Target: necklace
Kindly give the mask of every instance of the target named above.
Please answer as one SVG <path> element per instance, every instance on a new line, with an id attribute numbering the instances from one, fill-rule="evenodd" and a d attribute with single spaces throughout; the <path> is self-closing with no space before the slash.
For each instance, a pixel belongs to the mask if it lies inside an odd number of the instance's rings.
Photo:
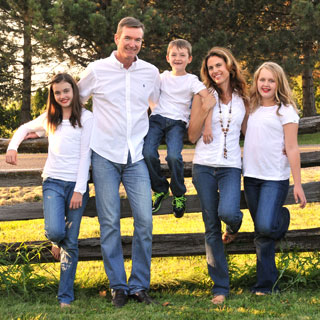
<path id="1" fill-rule="evenodd" d="M 219 100 L 219 104 L 218 102 L 219 110 L 219 120 L 221 127 L 222 132 L 224 135 L 224 150 L 223 148 L 224 154 L 224 158 L 227 159 L 227 151 L 228 153 L 227 146 L 227 136 L 232 117 L 232 98 L 231 98 L 229 110 L 227 120 L 227 124 L 225 128 L 223 125 L 223 120 L 222 111 L 220 103 L 220 97 Z"/>

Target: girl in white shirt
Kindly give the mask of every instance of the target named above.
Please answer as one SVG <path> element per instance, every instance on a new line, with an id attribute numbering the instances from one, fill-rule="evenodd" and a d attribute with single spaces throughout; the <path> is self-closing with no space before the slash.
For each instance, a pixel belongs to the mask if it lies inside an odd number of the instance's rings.
<path id="1" fill-rule="evenodd" d="M 61 307 L 68 307 L 74 299 L 73 287 L 78 259 L 78 237 L 81 219 L 84 210 L 89 196 L 88 189 L 89 168 L 91 160 L 91 152 L 89 145 L 93 121 L 93 117 L 91 112 L 83 108 L 80 102 L 78 88 L 73 78 L 67 74 L 57 74 L 51 82 L 47 104 L 47 111 L 35 119 L 19 127 L 9 144 L 6 156 L 6 163 L 17 165 L 17 150 L 26 135 L 32 132 L 45 131 L 48 136 L 48 157 L 43 172 L 43 199 L 45 230 L 46 237 L 53 243 L 52 253 L 56 260 L 61 260 L 60 280 L 58 298 Z"/>
<path id="2" fill-rule="evenodd" d="M 228 267 L 224 251 L 223 243 L 229 243 L 234 239 L 241 225 L 242 219 L 242 214 L 240 210 L 240 201 L 241 191 L 240 187 L 241 175 L 241 152 L 239 141 L 242 124 L 246 114 L 247 96 L 246 84 L 239 65 L 229 50 L 215 46 L 209 51 L 202 64 L 201 73 L 202 80 L 211 93 L 206 97 L 202 104 L 199 97 L 195 96 L 191 111 L 191 115 L 188 133 L 190 142 L 197 142 L 193 164 L 193 182 L 195 186 L 200 200 L 205 228 L 206 251 L 209 274 L 214 283 L 212 291 L 214 296 L 212 300 L 213 304 L 222 304 L 229 293 L 229 282 Z M 213 140 L 206 140 L 204 132 L 204 121 L 212 109 L 212 132 Z M 221 220 L 227 224 L 227 231 L 221 237 Z"/>
<path id="3" fill-rule="evenodd" d="M 294 182 L 294 197 L 296 202 L 300 201 L 300 208 L 306 207 L 306 199 L 301 185 L 300 166 L 300 156 L 297 139 L 299 117 L 284 70 L 278 64 L 271 62 L 266 62 L 259 67 L 255 73 L 250 95 L 250 114 L 248 119 L 244 145 L 243 166 L 244 184 L 246 200 L 255 226 L 255 242 L 257 258 L 257 281 L 251 291 L 259 296 L 279 290 L 276 284 L 278 274 L 275 263 L 275 241 L 283 238 L 289 227 L 290 217 L 288 209 L 283 206 L 288 193 L 290 173 L 290 166 Z"/>

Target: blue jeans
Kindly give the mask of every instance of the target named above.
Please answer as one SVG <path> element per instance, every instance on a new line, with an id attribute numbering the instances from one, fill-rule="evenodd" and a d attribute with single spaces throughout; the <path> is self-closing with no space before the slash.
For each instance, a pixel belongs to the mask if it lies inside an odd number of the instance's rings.
<path id="1" fill-rule="evenodd" d="M 275 263 L 275 241 L 282 238 L 288 230 L 290 219 L 288 208 L 282 207 L 285 201 L 288 193 L 289 184 L 289 180 L 278 181 L 264 180 L 249 177 L 245 177 L 244 180 L 245 195 L 250 213 L 254 222 L 255 230 L 255 242 L 257 258 L 257 281 L 251 291 L 258 292 L 270 293 L 279 289 L 273 286 L 276 282 L 278 275 L 277 269 Z"/>
<path id="2" fill-rule="evenodd" d="M 212 291 L 214 295 L 229 295 L 229 282 L 228 267 L 222 241 L 221 226 L 221 221 L 226 223 L 230 232 L 235 233 L 239 230 L 242 222 L 242 213 L 240 210 L 240 205 L 241 187 L 240 183 L 241 179 L 241 170 L 237 168 L 213 167 L 195 164 L 193 166 L 193 183 L 197 191 L 201 204 L 203 220 L 205 225 L 205 240 L 208 271 L 210 276 L 214 283 Z"/>
<path id="3" fill-rule="evenodd" d="M 152 115 L 149 120 L 149 130 L 144 142 L 143 155 L 149 171 L 152 190 L 156 192 L 162 192 L 167 193 L 169 188 L 169 184 L 166 178 L 162 175 L 161 170 L 158 149 L 159 146 L 163 137 L 165 137 L 167 148 L 167 155 L 166 159 L 171 173 L 171 179 L 170 188 L 174 196 L 181 196 L 185 194 L 186 190 L 184 182 L 184 166 L 181 153 L 183 148 L 183 138 L 186 132 L 186 123 L 180 120 L 174 120 L 158 115 Z"/>
<path id="4" fill-rule="evenodd" d="M 60 260 L 61 264 L 60 271 L 60 280 L 58 292 L 58 299 L 60 303 L 68 303 L 68 304 L 74 300 L 74 293 L 73 288 L 78 259 L 78 238 L 81 220 L 85 207 L 89 197 L 89 192 L 88 187 L 86 192 L 83 196 L 83 200 L 82 207 L 72 210 L 68 207 L 74 191 L 75 183 L 56 179 L 48 178 L 43 182 L 43 201 L 45 228 L 45 235 L 49 240 L 61 248 L 60 255 Z"/>
<path id="5" fill-rule="evenodd" d="M 128 295 L 143 290 L 148 290 L 150 285 L 150 272 L 152 248 L 152 212 L 151 189 L 149 174 L 144 160 L 132 163 L 129 155 L 127 164 L 120 164 L 112 162 L 102 157 L 93 151 L 92 156 L 93 179 L 95 187 L 97 212 L 100 224 L 100 235 L 101 247 L 105 268 L 110 284 L 110 289 L 123 289 Z M 134 220 L 134 232 L 132 246 L 132 266 L 131 275 L 127 283 L 127 279 L 125 270 L 121 239 L 120 224 L 120 198 L 119 191 L 120 181 L 124 185 L 131 208 Z"/>

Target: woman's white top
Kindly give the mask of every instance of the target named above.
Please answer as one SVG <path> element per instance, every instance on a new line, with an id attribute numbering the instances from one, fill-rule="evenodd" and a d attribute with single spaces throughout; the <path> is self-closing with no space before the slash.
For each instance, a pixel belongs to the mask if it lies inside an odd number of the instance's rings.
<path id="1" fill-rule="evenodd" d="M 164 117 L 175 120 L 182 120 L 188 124 L 189 122 L 192 100 L 193 96 L 206 88 L 203 83 L 199 80 L 197 76 L 192 74 L 187 73 L 187 74 L 180 76 L 173 75 L 171 71 L 165 71 L 160 75 L 161 81 L 161 85 L 160 96 L 158 104 L 153 108 L 152 115 L 156 115 L 158 114 Z"/>
<path id="2" fill-rule="evenodd" d="M 196 145 L 193 163 L 203 165 L 215 167 L 228 167 L 241 168 L 241 151 L 239 143 L 241 127 L 246 112 L 244 102 L 242 98 L 238 94 L 234 92 L 231 100 L 227 105 L 220 102 L 222 112 L 223 126 L 226 129 L 230 106 L 232 102 L 232 116 L 226 140 L 227 154 L 227 159 L 224 158 L 224 135 L 221 128 L 219 112 L 219 98 L 217 92 L 214 93 L 217 102 L 213 109 L 212 120 L 212 127 L 213 141 L 207 145 L 203 141 L 203 137 L 201 136 Z"/>
<path id="3" fill-rule="evenodd" d="M 243 174 L 244 176 L 267 180 L 285 180 L 290 178 L 290 166 L 287 156 L 283 153 L 285 145 L 283 125 L 290 123 L 299 123 L 299 117 L 292 105 L 287 106 L 281 105 L 279 111 L 280 117 L 277 113 L 278 105 L 268 107 L 260 107 L 249 116 L 247 126 L 244 145 L 243 162 Z"/>
<path id="4" fill-rule="evenodd" d="M 62 120 L 62 122 L 56 129 L 54 133 L 48 132 L 47 123 L 47 114 L 45 113 L 33 120 L 20 126 L 14 135 L 8 147 L 8 150 L 17 150 L 27 133 L 38 131 L 45 130 L 48 135 L 48 155 L 43 172 L 42 177 L 45 179 L 49 177 L 66 181 L 76 182 L 74 191 L 83 194 L 87 188 L 87 182 L 89 178 L 89 169 L 91 161 L 91 150 L 89 147 L 93 121 L 93 114 L 89 111 L 83 108 L 81 118 L 81 123 L 82 127 L 73 127 L 69 120 Z"/>

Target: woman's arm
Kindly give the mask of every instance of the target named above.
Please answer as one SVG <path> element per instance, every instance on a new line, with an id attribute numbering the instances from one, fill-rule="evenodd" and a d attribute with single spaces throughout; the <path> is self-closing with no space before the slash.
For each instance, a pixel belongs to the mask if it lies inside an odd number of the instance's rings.
<path id="1" fill-rule="evenodd" d="M 192 106 L 189 126 L 188 131 L 188 137 L 190 141 L 190 142 L 195 143 L 200 138 L 204 124 L 206 118 L 207 118 L 208 114 L 213 107 L 216 103 L 216 100 L 212 94 L 208 94 L 203 100 L 203 103 L 201 98 L 199 95 L 195 95 L 193 101 Z"/>
<path id="2" fill-rule="evenodd" d="M 286 153 L 289 161 L 294 182 L 294 197 L 297 204 L 300 200 L 300 208 L 304 208 L 307 202 L 301 183 L 301 176 L 300 157 L 300 153 L 297 140 L 298 124 L 294 123 L 288 123 L 283 126 L 284 130 L 285 146 Z"/>

